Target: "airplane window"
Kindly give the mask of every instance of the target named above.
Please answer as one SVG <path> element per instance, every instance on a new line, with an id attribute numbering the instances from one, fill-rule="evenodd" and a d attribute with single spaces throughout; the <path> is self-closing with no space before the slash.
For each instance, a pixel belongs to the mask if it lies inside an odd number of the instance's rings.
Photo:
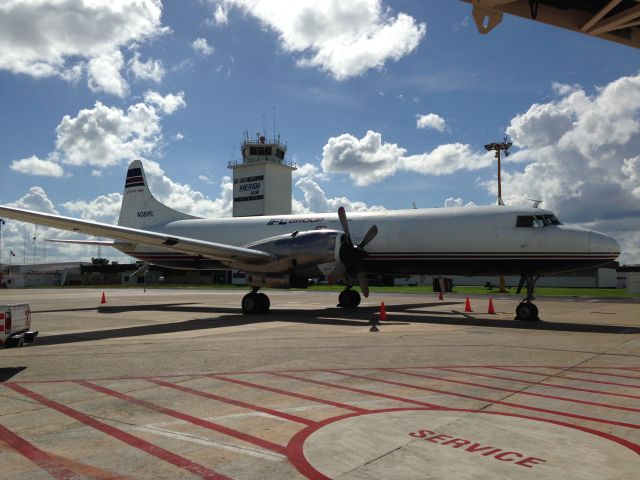
<path id="1" fill-rule="evenodd" d="M 546 224 L 551 225 L 561 225 L 561 222 L 554 216 L 556 215 L 546 215 L 544 216 L 545 222 Z"/>
<path id="2" fill-rule="evenodd" d="M 517 218 L 516 227 L 519 228 L 532 228 L 533 226 L 533 217 L 531 216 L 518 216 Z"/>
<path id="3" fill-rule="evenodd" d="M 542 215 L 536 215 L 534 220 L 533 222 L 533 226 L 537 228 L 541 228 L 545 226 L 545 221 Z"/>

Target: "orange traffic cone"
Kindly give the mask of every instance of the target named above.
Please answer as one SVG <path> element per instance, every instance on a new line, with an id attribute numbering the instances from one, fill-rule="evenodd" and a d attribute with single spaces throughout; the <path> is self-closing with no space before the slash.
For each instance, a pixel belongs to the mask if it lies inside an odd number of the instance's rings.
<path id="1" fill-rule="evenodd" d="M 385 306 L 384 302 L 381 302 L 379 315 L 379 319 L 382 321 L 386 321 L 387 319 L 386 309 Z"/>
<path id="2" fill-rule="evenodd" d="M 106 297 L 104 292 L 103 291 L 100 303 L 102 304 L 106 304 Z"/>
<path id="3" fill-rule="evenodd" d="M 470 301 L 469 297 L 467 297 L 464 311 L 467 312 L 472 312 Z"/>
<path id="4" fill-rule="evenodd" d="M 439 293 L 438 299 L 440 300 L 444 300 L 442 290 L 440 290 Z"/>
<path id="5" fill-rule="evenodd" d="M 494 307 L 491 297 L 490 299 L 489 297 L 488 312 L 486 313 L 490 314 L 494 314 L 496 313 Z"/>

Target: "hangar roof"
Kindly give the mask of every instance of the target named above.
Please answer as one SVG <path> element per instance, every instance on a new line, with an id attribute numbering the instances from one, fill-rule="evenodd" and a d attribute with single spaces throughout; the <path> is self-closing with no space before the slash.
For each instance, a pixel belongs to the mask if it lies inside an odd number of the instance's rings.
<path id="1" fill-rule="evenodd" d="M 473 5 L 473 17 L 480 33 L 487 33 L 500 23 L 505 13 L 564 28 L 634 47 L 640 49 L 640 0 L 462 0 Z"/>

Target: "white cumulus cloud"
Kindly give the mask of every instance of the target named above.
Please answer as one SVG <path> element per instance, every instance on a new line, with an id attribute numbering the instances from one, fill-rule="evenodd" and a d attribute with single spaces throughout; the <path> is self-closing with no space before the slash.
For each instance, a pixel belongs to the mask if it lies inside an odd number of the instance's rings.
<path id="1" fill-rule="evenodd" d="M 194 50 L 206 56 L 212 55 L 214 52 L 214 47 L 210 46 L 205 38 L 198 38 L 193 41 L 191 45 Z"/>
<path id="2" fill-rule="evenodd" d="M 127 83 L 121 74 L 121 70 L 124 64 L 123 56 L 119 49 L 90 59 L 87 66 L 88 76 L 88 84 L 91 90 L 95 92 L 103 92 L 115 95 L 121 97 L 128 95 L 128 87 Z"/>
<path id="3" fill-rule="evenodd" d="M 459 197 L 450 197 L 445 200 L 444 205 L 445 208 L 462 207 L 476 206 L 477 205 L 473 202 L 467 202 L 465 203 L 463 199 Z"/>
<path id="4" fill-rule="evenodd" d="M 278 0 L 219 0 L 225 14 L 219 18 L 227 20 L 226 11 L 232 7 L 239 8 L 243 13 L 256 17 L 264 27 L 277 33 L 283 51 L 300 54 L 296 62 L 303 67 L 316 67 L 331 74 L 337 81 L 360 75 L 373 68 L 379 68 L 389 61 L 396 61 L 410 53 L 416 48 L 426 33 L 426 24 L 417 22 L 413 17 L 403 13 L 393 14 L 389 9 L 382 6 L 381 0 L 327 0 L 319 2 L 312 0 L 298 0 L 294 2 L 285 2 Z"/>
<path id="5" fill-rule="evenodd" d="M 416 125 L 418 129 L 432 129 L 436 130 L 440 132 L 444 132 L 447 127 L 444 118 L 438 115 L 433 113 L 423 115 L 419 114 L 416 115 Z"/>
<path id="6" fill-rule="evenodd" d="M 66 175 L 62 165 L 81 166 L 88 165 L 93 167 L 92 175 L 100 176 L 102 169 L 135 159 L 149 157 L 156 153 L 162 144 L 161 114 L 170 114 L 186 105 L 183 92 L 163 96 L 157 92 L 147 91 L 144 96 L 144 102 L 131 105 L 125 110 L 115 107 L 109 107 L 98 101 L 92 108 L 81 109 L 75 117 L 66 114 L 57 127 L 55 149 L 44 161 L 35 156 L 12 161 L 11 170 L 30 175 L 42 175 L 60 177 Z M 176 139 L 182 138 L 181 134 L 177 134 Z"/>
<path id="7" fill-rule="evenodd" d="M 422 174 L 437 175 L 450 174 L 460 170 L 477 170 L 492 165 L 494 156 L 486 152 L 474 152 L 469 145 L 457 143 L 440 145 L 430 152 L 414 155 L 407 155 L 407 150 L 395 144 L 383 142 L 381 133 L 369 130 L 361 140 L 350 134 L 343 134 L 329 139 L 323 149 L 323 156 L 321 167 L 325 173 L 348 173 L 356 185 L 365 186 L 379 181 L 394 174 L 399 170 L 416 172 Z"/>
<path id="8" fill-rule="evenodd" d="M 40 176 L 59 177 L 65 176 L 64 169 L 57 162 L 47 159 L 43 160 L 34 155 L 30 157 L 13 161 L 10 166 L 11 170 L 24 174 Z"/>
<path id="9" fill-rule="evenodd" d="M 0 3 L 0 69 L 32 76 L 37 78 L 55 76 L 70 80 L 78 80 L 86 63 L 90 87 L 95 90 L 122 96 L 127 94 L 127 86 L 120 73 L 123 63 L 121 49 L 136 42 L 143 42 L 166 31 L 161 25 L 162 4 L 160 0 L 120 0 L 116 2 L 102 2 L 86 0 L 13 0 Z"/>
<path id="10" fill-rule="evenodd" d="M 357 185 L 364 186 L 381 180 L 386 177 L 395 173 L 399 162 L 405 154 L 406 150 L 394 144 L 382 142 L 382 137 L 380 133 L 369 130 L 361 140 L 350 134 L 342 134 L 336 137 L 331 137 L 323 148 L 323 157 L 321 163 L 322 169 L 327 173 L 348 173 L 352 179 Z"/>
<path id="11" fill-rule="evenodd" d="M 132 105 L 125 111 L 115 107 L 109 107 L 97 101 L 94 108 L 79 111 L 76 117 L 65 116 L 57 128 L 56 150 L 63 162 L 74 166 L 87 165 L 102 168 L 112 166 L 124 161 L 151 154 L 159 145 L 161 137 L 160 119 L 154 107 L 141 103 Z"/>
<path id="12" fill-rule="evenodd" d="M 129 60 L 128 65 L 130 70 L 137 79 L 148 80 L 160 83 L 164 77 L 166 72 L 161 60 L 155 60 L 150 58 L 145 62 L 140 61 L 140 52 L 135 52 L 134 56 Z"/>
<path id="13" fill-rule="evenodd" d="M 301 178 L 294 185 L 303 192 L 304 202 L 293 201 L 293 213 L 302 213 L 315 212 L 319 213 L 336 212 L 341 205 L 348 211 L 357 211 L 384 210 L 383 206 L 369 206 L 362 202 L 357 201 L 353 201 L 345 197 L 340 197 L 328 198 L 322 188 L 313 180 L 309 178 Z"/>
<path id="14" fill-rule="evenodd" d="M 176 94 L 168 94 L 164 96 L 154 91 L 147 91 L 144 95 L 144 99 L 145 103 L 152 105 L 160 109 L 164 114 L 173 114 L 177 109 L 185 107 L 186 103 L 184 99 L 184 92 L 180 92 Z"/>

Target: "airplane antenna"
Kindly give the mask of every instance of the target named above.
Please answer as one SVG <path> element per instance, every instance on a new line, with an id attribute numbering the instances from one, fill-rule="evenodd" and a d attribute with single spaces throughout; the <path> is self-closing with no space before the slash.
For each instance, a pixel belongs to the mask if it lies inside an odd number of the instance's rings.
<path id="1" fill-rule="evenodd" d="M 495 157 L 498 161 L 498 205 L 504 206 L 505 205 L 502 199 L 501 178 L 501 151 L 505 151 L 505 157 L 509 156 L 509 150 L 513 144 L 507 135 L 500 144 L 496 142 L 484 145 L 484 148 L 488 151 L 495 151 Z"/>
<path id="2" fill-rule="evenodd" d="M 525 197 L 525 199 L 531 201 L 532 203 L 532 208 L 539 208 L 539 206 L 542 202 L 543 200 Z"/>
<path id="3" fill-rule="evenodd" d="M 416 205 L 415 201 L 412 201 L 412 205 L 413 209 L 417 209 L 418 207 Z"/>

